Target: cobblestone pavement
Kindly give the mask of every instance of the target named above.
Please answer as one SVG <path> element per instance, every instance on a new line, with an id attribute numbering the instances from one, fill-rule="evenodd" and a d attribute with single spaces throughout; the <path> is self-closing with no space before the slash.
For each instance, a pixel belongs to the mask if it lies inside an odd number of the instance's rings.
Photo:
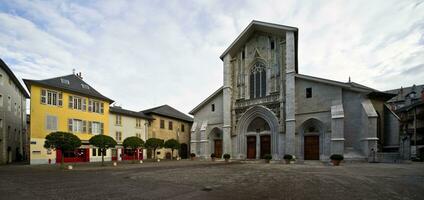
<path id="1" fill-rule="evenodd" d="M 124 199 L 288 199 L 424 199 L 424 163 L 402 164 L 370 164 L 366 163 L 354 164 L 345 164 L 339 167 L 327 166 L 317 163 L 284 165 L 286 164 L 253 164 L 189 161 L 172 161 L 168 162 L 135 164 L 122 164 L 113 168 L 109 162 L 107 167 L 101 167 L 97 165 L 76 165 L 74 170 L 61 170 L 54 166 L 34 166 L 22 165 L 0 166 L 0 199 Z"/>

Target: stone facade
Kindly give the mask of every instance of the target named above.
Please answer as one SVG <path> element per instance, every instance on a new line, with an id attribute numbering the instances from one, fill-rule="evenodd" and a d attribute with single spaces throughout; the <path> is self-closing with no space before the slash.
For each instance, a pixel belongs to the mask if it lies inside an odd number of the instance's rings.
<path id="1" fill-rule="evenodd" d="M 387 120 L 383 120 L 383 115 L 390 115 L 394 113 L 377 112 L 375 108 L 384 108 L 384 102 L 394 96 L 353 82 L 340 82 L 298 74 L 297 51 L 297 41 L 298 29 L 293 27 L 253 21 L 222 55 L 224 71 L 224 82 L 223 87 L 213 94 L 190 112 L 195 117 L 191 135 L 191 152 L 198 154 L 203 158 L 209 158 L 210 154 L 221 148 L 215 141 L 222 139 L 222 154 L 227 153 L 236 159 L 259 159 L 268 154 L 272 155 L 273 159 L 278 160 L 282 159 L 285 154 L 295 155 L 300 160 L 314 159 L 321 160 L 328 160 L 331 154 L 343 154 L 346 159 L 356 159 L 365 160 L 378 151 L 378 135 Z M 214 112 L 210 109 L 212 104 L 220 105 Z M 211 137 L 217 135 L 221 136 L 218 138 Z"/>
<path id="2" fill-rule="evenodd" d="M 26 145 L 28 144 L 26 114 L 26 100 L 29 96 L 15 76 L 4 62 L 0 58 L 0 164 L 10 163 L 16 161 L 28 159 L 28 150 Z"/>

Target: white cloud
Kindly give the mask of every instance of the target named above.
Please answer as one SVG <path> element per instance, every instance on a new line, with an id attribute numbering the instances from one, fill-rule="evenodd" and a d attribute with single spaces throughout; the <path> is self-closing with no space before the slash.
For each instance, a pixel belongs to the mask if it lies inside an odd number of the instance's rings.
<path id="1" fill-rule="evenodd" d="M 349 75 L 355 81 L 379 89 L 386 89 L 423 83 L 424 71 L 420 69 L 424 60 L 424 5 L 411 1 L 286 1 L 273 0 L 269 1 L 161 1 L 134 1 L 68 2 L 21 1 L 0 4 L 0 54 L 20 78 L 42 79 L 71 73 L 73 68 L 83 72 L 84 79 L 98 90 L 127 108 L 137 110 L 164 104 L 169 104 L 185 112 L 189 111 L 206 97 L 222 85 L 222 62 L 218 57 L 248 24 L 253 19 L 299 27 L 299 69 L 301 73 L 343 81 L 347 81 Z"/>

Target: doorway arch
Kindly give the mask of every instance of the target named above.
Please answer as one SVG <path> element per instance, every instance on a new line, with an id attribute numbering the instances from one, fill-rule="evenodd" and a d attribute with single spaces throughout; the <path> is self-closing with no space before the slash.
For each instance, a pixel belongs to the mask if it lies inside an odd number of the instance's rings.
<path id="1" fill-rule="evenodd" d="M 322 155 L 324 154 L 324 142 L 325 138 L 324 127 L 324 123 L 319 120 L 314 118 L 311 118 L 302 123 L 300 127 L 301 137 L 301 147 L 302 155 L 304 160 L 320 160 Z"/>
<path id="2" fill-rule="evenodd" d="M 209 145 L 210 152 L 215 154 L 216 158 L 221 158 L 223 154 L 223 138 L 222 129 L 215 127 L 210 132 L 208 137 L 210 146 Z M 210 155 L 205 155 L 208 156 Z"/>
<path id="3" fill-rule="evenodd" d="M 279 159 L 279 150 L 278 120 L 273 112 L 267 108 L 263 106 L 253 106 L 246 111 L 240 118 L 237 124 L 236 133 L 236 147 L 235 156 L 241 159 L 245 159 L 247 158 L 252 159 L 253 156 L 252 150 L 255 149 L 255 156 L 253 159 L 258 159 L 262 156 L 268 153 L 272 155 L 273 159 Z M 254 143 L 256 143 L 256 147 L 254 148 Z M 262 144 L 262 150 L 261 147 L 261 142 Z M 248 153 L 250 154 L 248 157 Z"/>

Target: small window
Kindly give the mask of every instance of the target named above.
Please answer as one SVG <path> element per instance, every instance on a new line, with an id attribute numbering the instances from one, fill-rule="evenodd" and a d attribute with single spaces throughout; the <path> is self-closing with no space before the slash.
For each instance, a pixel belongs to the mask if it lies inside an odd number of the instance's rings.
<path id="1" fill-rule="evenodd" d="M 122 139 L 122 133 L 118 131 L 116 133 L 116 141 L 120 142 Z"/>
<path id="2" fill-rule="evenodd" d="M 214 112 L 215 110 L 215 104 L 212 104 L 211 107 L 211 111 Z"/>
<path id="3" fill-rule="evenodd" d="M 93 148 L 92 151 L 92 156 L 96 156 L 96 148 Z"/>
<path id="4" fill-rule="evenodd" d="M 270 44 L 272 51 L 275 47 L 274 41 L 271 41 Z"/>
<path id="5" fill-rule="evenodd" d="M 171 121 L 169 121 L 168 126 L 169 124 L 168 128 L 169 130 L 173 130 L 173 122 Z"/>
<path id="6" fill-rule="evenodd" d="M 243 49 L 242 52 L 242 59 L 245 59 L 245 49 Z"/>
<path id="7" fill-rule="evenodd" d="M 163 129 L 165 128 L 165 124 L 164 120 L 160 120 L 160 128 Z"/>
<path id="8" fill-rule="evenodd" d="M 70 84 L 69 80 L 61 78 L 61 83 L 64 84 L 69 85 Z"/>
<path id="9" fill-rule="evenodd" d="M 0 93 L 0 107 L 4 106 L 3 105 L 3 97 Z"/>
<path id="10" fill-rule="evenodd" d="M 121 115 L 116 115 L 116 125 L 122 125 L 122 119 Z"/>
<path id="11" fill-rule="evenodd" d="M 89 86 L 85 84 L 81 84 L 82 88 L 86 89 L 90 89 L 90 87 Z"/>
<path id="12" fill-rule="evenodd" d="M 184 132 L 185 131 L 185 127 L 184 124 L 181 124 L 181 131 Z"/>
<path id="13" fill-rule="evenodd" d="M 0 121 L 0 128 L 3 128 L 3 122 L 1 118 Z"/>
<path id="14" fill-rule="evenodd" d="M 311 98 L 312 96 L 312 88 L 306 88 L 306 98 Z"/>

